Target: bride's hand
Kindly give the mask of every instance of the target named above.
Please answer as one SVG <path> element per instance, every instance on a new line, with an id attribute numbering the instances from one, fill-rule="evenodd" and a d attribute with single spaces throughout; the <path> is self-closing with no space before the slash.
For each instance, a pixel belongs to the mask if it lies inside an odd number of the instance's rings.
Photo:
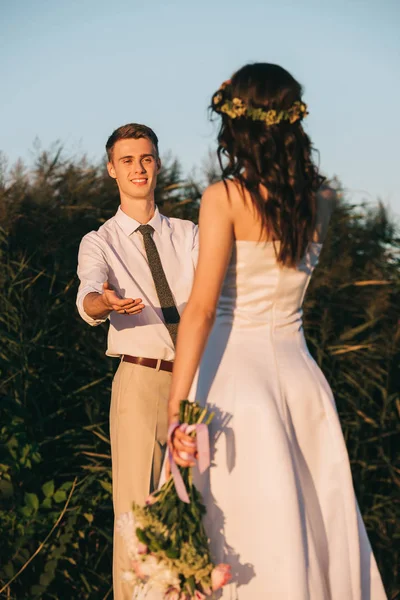
<path id="1" fill-rule="evenodd" d="M 176 464 L 183 467 L 191 467 L 196 464 L 195 459 L 197 455 L 197 446 L 196 439 L 185 434 L 179 427 L 174 431 L 170 445 L 173 457 Z"/>

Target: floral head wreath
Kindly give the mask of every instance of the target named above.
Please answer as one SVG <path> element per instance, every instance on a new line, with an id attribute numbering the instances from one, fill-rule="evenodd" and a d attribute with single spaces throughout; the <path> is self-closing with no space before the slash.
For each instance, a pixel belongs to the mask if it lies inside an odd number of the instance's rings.
<path id="1" fill-rule="evenodd" d="M 227 99 L 225 89 L 230 85 L 231 81 L 229 80 L 223 83 L 219 89 L 214 95 L 212 99 L 212 106 L 215 111 L 219 113 L 223 113 L 234 119 L 243 117 L 248 118 L 254 121 L 263 121 L 267 126 L 276 125 L 284 121 L 288 121 L 291 123 L 301 120 L 308 115 L 307 105 L 301 101 L 295 101 L 289 109 L 280 111 L 272 109 L 266 110 L 259 108 L 254 108 L 241 99 L 236 97 L 232 99 Z"/>

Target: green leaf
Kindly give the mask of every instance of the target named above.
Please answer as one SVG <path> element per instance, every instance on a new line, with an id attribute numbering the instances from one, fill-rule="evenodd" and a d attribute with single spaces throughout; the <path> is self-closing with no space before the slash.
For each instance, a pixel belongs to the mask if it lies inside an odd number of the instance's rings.
<path id="1" fill-rule="evenodd" d="M 46 588 L 40 585 L 33 585 L 31 588 L 31 593 L 34 597 L 38 597 L 41 598 L 46 589 Z"/>
<path id="2" fill-rule="evenodd" d="M 37 495 L 32 493 L 25 493 L 24 497 L 26 505 L 30 508 L 31 508 L 35 511 L 37 511 L 39 507 L 39 500 Z"/>
<path id="3" fill-rule="evenodd" d="M 94 518 L 93 515 L 93 514 L 88 513 L 84 513 L 83 515 L 89 523 L 92 523 Z"/>
<path id="4" fill-rule="evenodd" d="M 149 546 L 150 552 L 157 552 L 161 550 L 162 550 L 162 546 L 160 542 L 158 540 L 154 539 L 150 541 Z"/>
<path id="5" fill-rule="evenodd" d="M 190 592 L 193 594 L 195 591 L 195 580 L 194 576 L 192 576 L 187 579 L 187 583 L 190 589 Z"/>
<path id="6" fill-rule="evenodd" d="M 112 486 L 110 482 L 104 480 L 100 480 L 100 484 L 104 490 L 112 494 Z"/>
<path id="7" fill-rule="evenodd" d="M 24 463 L 31 449 L 31 446 L 27 444 L 23 447 L 21 454 L 21 462 Z"/>
<path id="8" fill-rule="evenodd" d="M 59 489 L 62 490 L 68 491 L 72 488 L 73 482 L 69 481 L 67 481 L 62 484 Z"/>
<path id="9" fill-rule="evenodd" d="M 42 486 L 42 490 L 43 492 L 45 497 L 48 498 L 52 497 L 54 493 L 55 486 L 54 484 L 54 480 L 52 480 L 47 482 Z"/>
<path id="10" fill-rule="evenodd" d="M 52 507 L 52 498 L 49 497 L 44 499 L 41 505 L 43 508 L 47 508 L 48 509 Z"/>
<path id="11" fill-rule="evenodd" d="M 61 558 L 62 558 L 66 549 L 64 545 L 60 545 L 59 547 L 55 549 L 52 553 L 52 557 L 56 559 Z"/>
<path id="12" fill-rule="evenodd" d="M 179 550 L 177 549 L 171 548 L 167 550 L 166 551 L 166 556 L 169 558 L 174 559 L 179 558 L 180 554 Z"/>
<path id="13" fill-rule="evenodd" d="M 9 562 L 3 566 L 2 569 L 3 573 L 6 575 L 7 579 L 11 579 L 14 575 L 15 571 L 12 562 Z"/>
<path id="14" fill-rule="evenodd" d="M 54 572 L 45 572 L 40 575 L 40 577 L 39 581 L 40 585 L 44 587 L 44 588 L 48 587 L 54 577 Z"/>
<path id="15" fill-rule="evenodd" d="M 45 564 L 44 571 L 47 573 L 54 573 L 56 568 L 57 568 L 58 561 L 53 559 L 51 560 L 50 560 Z"/>
<path id="16" fill-rule="evenodd" d="M 40 463 L 42 459 L 40 453 L 38 452 L 34 452 L 32 455 L 32 460 L 36 463 Z"/>
<path id="17" fill-rule="evenodd" d="M 13 485 L 11 482 L 1 478 L 0 483 L 0 496 L 2 496 L 5 498 L 9 498 L 13 495 L 14 489 L 13 490 Z"/>
<path id="18" fill-rule="evenodd" d="M 63 490 L 60 489 L 55 492 L 53 498 L 56 503 L 58 503 L 65 502 L 67 497 L 66 492 Z"/>
<path id="19" fill-rule="evenodd" d="M 136 535 L 139 541 L 147 545 L 149 545 L 149 539 L 146 535 L 144 531 L 141 529 L 137 528 L 136 531 Z"/>
<path id="20" fill-rule="evenodd" d="M 68 544 L 70 542 L 71 536 L 72 535 L 68 534 L 65 533 L 60 536 L 59 540 L 61 544 Z"/>

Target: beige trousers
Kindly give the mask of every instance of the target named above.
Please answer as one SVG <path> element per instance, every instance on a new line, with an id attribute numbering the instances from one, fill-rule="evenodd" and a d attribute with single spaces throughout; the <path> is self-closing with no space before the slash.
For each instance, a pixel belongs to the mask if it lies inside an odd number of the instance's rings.
<path id="1" fill-rule="evenodd" d="M 121 362 L 113 381 L 110 414 L 110 426 L 114 515 L 115 519 L 122 513 L 130 510 L 133 502 L 144 504 L 147 496 L 158 485 L 167 439 L 167 405 L 171 379 L 171 373 L 125 362 Z M 128 585 L 121 581 L 122 571 L 130 568 L 128 556 L 122 538 L 114 529 L 113 570 L 114 600 L 131 600 L 132 594 Z"/>

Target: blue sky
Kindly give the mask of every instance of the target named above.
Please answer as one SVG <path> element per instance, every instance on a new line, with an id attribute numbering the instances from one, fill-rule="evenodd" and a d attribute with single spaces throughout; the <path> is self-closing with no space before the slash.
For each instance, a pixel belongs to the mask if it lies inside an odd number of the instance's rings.
<path id="1" fill-rule="evenodd" d="M 159 136 L 161 152 L 170 151 L 181 160 L 186 171 L 200 166 L 209 149 L 215 149 L 215 125 L 209 123 L 207 109 L 211 95 L 235 70 L 247 62 L 262 61 L 278 63 L 288 69 L 303 85 L 310 112 L 307 129 L 320 153 L 322 170 L 329 176 L 338 175 L 353 199 L 375 201 L 378 195 L 400 216 L 400 180 L 398 176 L 400 161 L 400 3 L 395 0 L 312 0 L 294 1 L 220 0 L 196 2 L 189 0 L 162 1 L 44 0 L 0 0 L 0 148 L 12 162 L 19 157 L 29 160 L 35 137 L 39 137 L 44 148 L 59 138 L 71 155 L 85 153 L 95 161 L 102 159 L 107 136 L 118 126 L 127 122 L 143 122 L 153 127 Z"/>

